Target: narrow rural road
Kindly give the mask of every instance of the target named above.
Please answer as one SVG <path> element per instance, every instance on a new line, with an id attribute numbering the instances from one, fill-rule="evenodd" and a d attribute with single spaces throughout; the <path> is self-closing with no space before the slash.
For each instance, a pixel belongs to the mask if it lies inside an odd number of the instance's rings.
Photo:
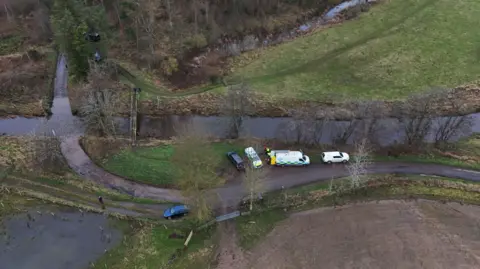
<path id="1" fill-rule="evenodd" d="M 68 134 L 61 136 L 61 150 L 69 165 L 73 170 L 84 178 L 98 183 L 127 194 L 137 197 L 147 198 L 165 201 L 180 202 L 184 201 L 184 197 L 176 190 L 158 188 L 153 186 L 132 182 L 118 176 L 112 175 L 96 165 L 93 162 L 84 151 L 79 142 L 80 134 Z M 268 178 L 264 184 L 266 192 L 303 185 L 315 182 L 324 181 L 334 178 L 339 178 L 347 176 L 348 172 L 343 165 L 332 166 L 320 165 L 313 165 L 303 168 L 278 168 L 274 167 L 270 168 Z M 399 173 L 408 174 L 423 174 L 462 179 L 472 181 L 480 181 L 480 171 L 475 171 L 440 165 L 412 163 L 388 162 L 371 164 L 367 173 L 374 174 Z M 212 191 L 220 196 L 222 206 L 235 207 L 246 194 L 244 187 L 239 183 L 228 185 Z M 57 77 L 57 81 L 65 81 L 69 71 L 66 69 L 64 56 L 60 56 L 57 75 L 62 77 Z M 56 83 L 55 87 L 62 87 L 62 89 L 55 89 L 56 96 L 64 98 L 67 95 L 65 83 Z"/>
<path id="2" fill-rule="evenodd" d="M 79 140 L 79 135 L 62 138 L 61 149 L 70 167 L 76 172 L 85 178 L 133 196 L 158 200 L 177 202 L 182 202 L 184 199 L 179 191 L 175 190 L 158 188 L 153 186 L 133 182 L 107 172 L 98 166 L 89 158 L 80 145 Z M 333 179 L 348 176 L 348 172 L 344 165 L 325 165 L 318 164 L 307 167 L 288 167 L 282 168 L 278 167 L 264 168 L 269 170 L 268 177 L 264 184 L 265 192 L 279 190 L 283 187 L 290 188 L 311 183 Z M 429 164 L 392 162 L 384 162 L 371 164 L 368 169 L 368 174 L 385 174 L 389 173 L 412 174 L 418 175 L 423 174 L 462 179 L 472 181 L 480 182 L 480 171 L 476 171 L 441 165 Z M 234 183 L 215 190 L 219 196 L 223 205 L 229 207 L 235 207 L 247 193 L 241 183 Z"/>

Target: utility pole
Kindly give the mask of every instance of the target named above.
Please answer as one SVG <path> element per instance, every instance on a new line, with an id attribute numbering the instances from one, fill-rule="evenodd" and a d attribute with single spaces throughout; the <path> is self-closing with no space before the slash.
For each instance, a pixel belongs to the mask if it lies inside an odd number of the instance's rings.
<path id="1" fill-rule="evenodd" d="M 131 130 L 131 134 L 132 146 L 135 146 L 136 144 L 137 128 L 138 130 L 137 124 L 138 104 L 139 94 L 142 90 L 139 88 L 133 88 L 133 92 L 131 96 L 131 120 L 130 124 Z"/>

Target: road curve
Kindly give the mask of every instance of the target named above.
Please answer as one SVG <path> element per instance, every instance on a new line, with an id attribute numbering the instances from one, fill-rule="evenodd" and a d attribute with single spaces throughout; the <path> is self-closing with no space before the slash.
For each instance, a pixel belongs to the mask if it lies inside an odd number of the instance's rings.
<path id="1" fill-rule="evenodd" d="M 61 147 L 62 152 L 71 168 L 77 173 L 86 179 L 90 180 L 136 197 L 148 198 L 158 200 L 177 202 L 182 202 L 184 199 L 178 190 L 165 189 L 130 181 L 115 175 L 109 173 L 98 166 L 91 160 L 80 145 L 79 140 L 79 135 L 62 138 Z M 269 169 L 268 176 L 264 184 L 264 188 L 265 192 L 279 190 L 283 187 L 290 188 L 311 183 L 349 176 L 348 172 L 344 165 L 325 165 L 317 164 L 306 167 L 291 167 L 281 168 L 273 167 L 264 169 Z M 398 162 L 383 162 L 370 165 L 368 169 L 368 174 L 381 174 L 398 173 L 403 174 L 430 175 L 461 179 L 480 182 L 480 171 L 476 171 L 441 165 L 433 164 L 410 163 Z M 220 197 L 223 206 L 233 207 L 237 205 L 246 194 L 243 184 L 236 182 L 214 190 Z"/>

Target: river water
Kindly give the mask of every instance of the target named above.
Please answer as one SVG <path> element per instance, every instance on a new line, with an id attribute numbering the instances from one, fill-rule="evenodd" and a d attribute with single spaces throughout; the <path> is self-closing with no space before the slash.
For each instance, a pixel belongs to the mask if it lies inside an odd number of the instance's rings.
<path id="1" fill-rule="evenodd" d="M 201 116 L 167 116 L 158 118 L 142 117 L 138 130 L 140 138 L 151 137 L 163 139 L 168 139 L 179 134 L 183 130 L 188 129 L 203 133 L 209 136 L 220 138 L 226 138 L 231 130 L 231 118 L 214 116 L 209 117 Z M 315 139 L 319 143 L 331 144 L 337 133 L 346 129 L 350 123 L 346 121 L 333 121 L 325 123 L 321 137 L 311 137 L 315 132 L 311 129 L 307 130 L 300 128 L 292 128 L 292 120 L 288 118 L 280 118 L 251 117 L 243 119 L 240 137 L 252 137 L 270 139 L 282 139 L 290 141 L 296 141 L 299 134 L 303 136 L 303 141 Z M 84 124 L 80 118 L 71 115 L 58 114 L 54 112 L 54 116 L 47 120 L 43 118 L 28 118 L 19 117 L 11 119 L 0 120 L 0 133 L 8 135 L 25 135 L 37 133 L 48 134 L 53 132 L 57 135 L 82 134 L 84 130 Z M 404 138 L 403 128 L 397 119 L 382 119 L 375 135 L 381 145 L 387 145 L 397 142 L 401 142 Z M 480 113 L 470 115 L 472 126 L 454 139 L 464 137 L 480 131 Z M 128 134 L 130 124 L 128 119 L 118 118 L 118 134 Z M 67 106 L 61 98 L 56 104 L 60 107 Z M 434 122 L 441 122 L 447 118 L 437 118 Z M 358 133 L 354 133 L 349 139 L 350 143 Z M 427 140 L 433 140 L 433 131 L 432 131 Z"/>

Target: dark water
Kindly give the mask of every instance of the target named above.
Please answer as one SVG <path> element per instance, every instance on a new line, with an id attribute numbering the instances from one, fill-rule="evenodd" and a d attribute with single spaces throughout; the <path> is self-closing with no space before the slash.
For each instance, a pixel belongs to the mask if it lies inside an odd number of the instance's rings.
<path id="1" fill-rule="evenodd" d="M 187 128 L 213 137 L 226 138 L 229 133 L 231 120 L 227 117 L 183 116 L 169 116 L 160 118 L 142 117 L 139 126 L 139 137 L 151 137 L 167 139 L 177 135 Z M 9 119 L 0 120 L 0 133 L 11 135 L 25 135 L 35 133 L 52 133 L 52 129 L 57 135 L 80 134 L 84 131 L 82 119 L 71 115 L 67 116 L 59 113 L 54 115 L 48 120 L 40 118 L 33 118 L 29 119 L 20 117 Z M 290 118 L 259 118 L 245 118 L 240 132 L 240 137 L 275 138 L 296 141 L 299 134 L 303 136 L 302 140 L 312 140 L 314 130 L 297 131 L 300 129 L 293 126 Z M 376 131 L 375 136 L 381 144 L 386 145 L 396 141 L 401 142 L 404 138 L 402 127 L 398 120 L 389 118 L 381 120 Z M 314 137 L 319 143 L 331 143 L 336 134 L 346 129 L 350 122 L 344 121 L 334 121 L 325 123 L 321 137 Z M 480 131 L 480 113 L 470 114 L 472 126 L 456 138 L 467 136 Z M 130 124 L 128 119 L 117 118 L 119 134 L 128 134 Z M 436 122 L 443 122 L 447 118 L 437 118 Z M 358 130 L 348 140 L 352 141 L 357 134 Z M 427 140 L 433 140 L 433 132 L 432 131 Z"/>
<path id="2" fill-rule="evenodd" d="M 35 220 L 29 220 L 26 214 L 17 215 L 3 221 L 5 235 L 0 237 L 0 269 L 81 269 L 88 268 L 91 262 L 95 262 L 99 258 L 104 255 L 105 250 L 110 249 L 120 243 L 122 238 L 121 232 L 109 227 L 109 221 L 106 216 L 100 214 L 73 212 L 55 212 L 55 217 L 45 210 L 41 215 L 36 211 L 28 212 Z"/>

